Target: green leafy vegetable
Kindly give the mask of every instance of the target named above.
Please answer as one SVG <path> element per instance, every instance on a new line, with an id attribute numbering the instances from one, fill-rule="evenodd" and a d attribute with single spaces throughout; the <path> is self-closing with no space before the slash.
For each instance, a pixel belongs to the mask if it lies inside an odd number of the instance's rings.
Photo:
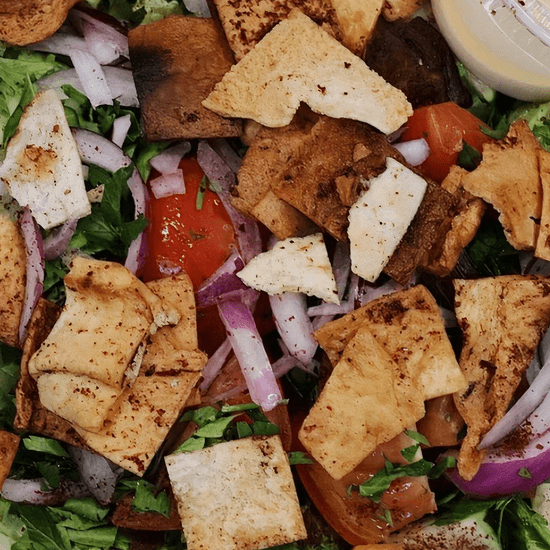
<path id="1" fill-rule="evenodd" d="M 19 378 L 21 353 L 16 349 L 0 343 L 0 429 L 8 429 L 12 426 L 16 411 L 14 390 Z"/>
<path id="2" fill-rule="evenodd" d="M 36 92 L 36 88 L 34 84 L 38 79 L 66 68 L 64 64 L 58 62 L 53 55 L 46 55 L 18 48 L 5 48 L 0 59 L 0 139 L 1 147 L 4 147 L 17 128 L 23 109 L 33 98 Z"/>
<path id="3" fill-rule="evenodd" d="M 313 464 L 312 459 L 305 453 L 301 451 L 294 451 L 290 452 L 288 456 L 290 465 L 307 464 Z"/>
<path id="4" fill-rule="evenodd" d="M 65 457 L 69 456 L 67 452 L 57 440 L 33 435 L 30 435 L 23 439 L 23 444 L 26 449 L 56 456 Z"/>

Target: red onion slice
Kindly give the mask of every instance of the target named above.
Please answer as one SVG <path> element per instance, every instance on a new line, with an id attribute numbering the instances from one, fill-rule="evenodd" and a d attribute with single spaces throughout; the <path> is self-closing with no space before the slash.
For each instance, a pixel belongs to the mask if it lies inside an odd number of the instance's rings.
<path id="1" fill-rule="evenodd" d="M 336 244 L 332 264 L 339 300 L 343 299 L 346 287 L 351 270 L 351 266 L 350 247 L 349 243 L 338 241 Z"/>
<path id="2" fill-rule="evenodd" d="M 236 175 L 216 152 L 210 146 L 207 142 L 201 140 L 198 145 L 197 160 L 203 171 L 210 180 L 220 185 L 221 190 L 218 194 L 231 219 L 237 238 L 239 245 L 239 249 L 246 264 L 254 257 L 261 253 L 261 239 L 257 223 L 238 212 L 230 203 L 230 192 L 236 181 Z"/>
<path id="3" fill-rule="evenodd" d="M 42 41 L 28 45 L 27 48 L 37 51 L 64 55 L 69 57 L 74 50 L 87 50 L 86 42 L 84 38 L 72 34 L 57 32 L 50 37 Z"/>
<path id="4" fill-rule="evenodd" d="M 406 161 L 412 166 L 417 166 L 423 163 L 427 159 L 430 154 L 430 148 L 427 142 L 424 138 L 417 139 L 404 142 L 394 143 L 393 146 L 404 156 Z"/>
<path id="5" fill-rule="evenodd" d="M 313 336 L 313 328 L 307 313 L 306 296 L 301 293 L 289 293 L 268 296 L 277 329 L 290 354 L 306 366 L 310 364 L 319 345 Z"/>
<path id="6" fill-rule="evenodd" d="M 259 334 L 253 316 L 249 307 L 241 301 L 226 300 L 218 304 L 218 310 L 222 321 L 228 333 L 228 337 L 239 363 L 248 387 L 251 398 L 266 411 L 274 409 L 282 397 L 260 335 Z"/>
<path id="7" fill-rule="evenodd" d="M 0 492 L 0 495 L 8 501 L 25 503 L 48 506 L 59 506 L 63 504 L 71 498 L 84 498 L 90 495 L 89 488 L 82 482 L 75 482 L 66 480 L 62 480 L 59 487 L 51 491 L 42 491 L 41 489 L 43 480 L 39 479 L 9 479 L 8 477 L 5 481 Z"/>
<path id="8" fill-rule="evenodd" d="M 191 149 L 191 145 L 189 141 L 185 141 L 169 147 L 154 157 L 150 160 L 150 165 L 161 174 L 172 174 L 177 171 L 181 160 Z"/>
<path id="9" fill-rule="evenodd" d="M 117 467 L 105 458 L 97 454 L 91 452 L 85 449 L 70 446 L 68 450 L 76 464 L 82 481 L 97 501 L 104 506 L 110 503 L 114 494 L 116 484 L 123 470 Z"/>
<path id="10" fill-rule="evenodd" d="M 206 18 L 211 17 L 211 13 L 208 4 L 206 0 L 184 0 L 185 8 L 192 13 L 197 16 Z"/>
<path id="11" fill-rule="evenodd" d="M 112 130 L 111 141 L 117 145 L 117 146 L 122 147 L 127 136 L 129 130 L 131 126 L 131 116 L 132 115 L 128 114 L 123 116 L 117 117 L 113 122 Z"/>
<path id="12" fill-rule="evenodd" d="M 58 228 L 54 228 L 48 237 L 45 239 L 43 244 L 44 248 L 45 259 L 49 261 L 59 257 L 66 249 L 76 229 L 78 223 L 78 219 L 71 219 Z"/>
<path id="13" fill-rule="evenodd" d="M 225 138 L 216 138 L 209 141 L 209 143 L 213 149 L 223 160 L 232 171 L 236 173 L 238 172 L 242 164 L 242 158 L 233 148 Z"/>
<path id="14" fill-rule="evenodd" d="M 117 100 L 122 106 L 131 107 L 139 107 L 139 102 L 137 97 L 137 93 L 131 70 L 120 67 L 103 66 L 103 71 L 107 80 L 107 84 L 112 94 L 112 98 Z M 62 100 L 67 97 L 60 87 L 65 84 L 69 84 L 82 93 L 86 93 L 76 71 L 73 67 L 42 78 L 37 81 L 37 86 L 39 90 L 54 88 Z"/>
<path id="15" fill-rule="evenodd" d="M 202 372 L 203 380 L 200 385 L 200 389 L 201 393 L 206 392 L 223 367 L 232 349 L 231 343 L 228 337 L 223 342 L 209 359 Z"/>
<path id="16" fill-rule="evenodd" d="M 152 192 L 155 198 L 162 198 L 177 194 L 185 194 L 186 190 L 183 173 L 182 169 L 177 169 L 176 173 L 168 174 L 164 174 L 156 178 L 150 180 L 149 184 Z"/>
<path id="17" fill-rule="evenodd" d="M 88 51 L 80 49 L 71 50 L 70 57 L 84 89 L 86 95 L 90 101 L 93 108 L 97 108 L 100 105 L 113 105 L 113 97 L 108 85 L 105 75 L 101 66 L 92 54 Z"/>
<path id="18" fill-rule="evenodd" d="M 42 293 L 43 289 L 45 261 L 42 237 L 38 227 L 29 209 L 25 208 L 22 213 L 20 224 L 25 243 L 27 264 L 25 297 L 19 327 L 19 340 L 21 344 L 24 342 L 27 332 L 27 326 L 29 322 L 33 311 Z"/>

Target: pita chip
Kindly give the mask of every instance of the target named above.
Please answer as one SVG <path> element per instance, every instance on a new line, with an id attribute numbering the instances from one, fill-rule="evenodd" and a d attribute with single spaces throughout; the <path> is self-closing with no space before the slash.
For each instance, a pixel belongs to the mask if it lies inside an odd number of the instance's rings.
<path id="1" fill-rule="evenodd" d="M 542 149 L 539 152 L 539 167 L 542 190 L 542 199 L 541 218 L 539 232 L 536 243 L 535 256 L 550 262 L 550 153 Z"/>
<path id="2" fill-rule="evenodd" d="M 389 84 L 346 48 L 300 11 L 294 9 L 286 19 L 277 25 L 257 44 L 253 50 L 227 72 L 202 104 L 223 116 L 249 118 L 269 127 L 282 127 L 290 123 L 301 102 L 307 103 L 313 111 L 337 118 L 346 118 L 363 121 L 386 133 L 390 133 L 398 129 L 412 113 L 412 107 L 402 92 Z"/>
<path id="3" fill-rule="evenodd" d="M 366 327 L 360 327 L 345 348 L 341 360 L 337 363 L 319 397 L 306 418 L 299 432 L 299 439 L 307 450 L 327 471 L 334 479 L 340 479 L 352 470 L 379 445 L 392 439 L 407 427 L 412 425 L 424 415 L 423 402 L 407 370 L 395 362 Z"/>
<path id="4" fill-rule="evenodd" d="M 0 491 L 9 474 L 19 446 L 20 438 L 14 434 L 0 429 Z"/>
<path id="5" fill-rule="evenodd" d="M 550 280 L 533 276 L 510 275 L 498 277 L 472 280 L 455 279 L 455 308 L 458 322 L 463 330 L 464 338 L 459 363 L 468 383 L 468 387 L 455 394 L 455 402 L 469 429 L 461 447 L 458 462 L 459 474 L 468 481 L 477 473 L 485 452 L 476 448 L 483 437 L 505 414 L 524 373 L 531 361 L 542 336 L 550 324 Z"/>
<path id="6" fill-rule="evenodd" d="M 18 225 L 9 218 L 7 214 L 0 213 L 0 341 L 14 347 L 20 347 L 19 334 L 19 327 L 25 295 L 26 279 L 26 251 L 25 244 Z"/>
<path id="7" fill-rule="evenodd" d="M 324 325 L 315 332 L 315 337 L 334 365 L 339 361 L 346 346 L 360 328 L 367 327 L 379 344 L 392 358 L 396 363 L 405 366 L 419 386 L 425 400 L 452 393 L 466 388 L 467 384 L 456 360 L 454 352 L 445 330 L 445 326 L 435 299 L 423 285 L 417 285 L 408 289 L 383 296 L 340 318 Z"/>
<path id="8" fill-rule="evenodd" d="M 493 205 L 500 214 L 499 219 L 504 229 L 506 237 L 510 244 L 517 249 L 535 249 L 541 216 L 542 190 L 539 169 L 539 153 L 542 148 L 524 119 L 520 119 L 511 126 L 504 139 L 483 145 L 483 157 L 479 166 L 473 171 L 463 177 L 462 184 L 465 190 Z"/>
<path id="9" fill-rule="evenodd" d="M 382 12 L 384 18 L 388 21 L 395 21 L 399 19 L 405 19 L 410 17 L 426 3 L 425 0 L 385 0 Z"/>

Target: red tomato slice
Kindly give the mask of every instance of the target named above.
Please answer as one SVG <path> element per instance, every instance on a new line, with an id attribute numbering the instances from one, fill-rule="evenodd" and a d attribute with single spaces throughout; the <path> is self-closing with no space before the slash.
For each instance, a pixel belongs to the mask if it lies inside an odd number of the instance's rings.
<path id="1" fill-rule="evenodd" d="M 457 163 L 458 155 L 463 148 L 463 140 L 481 153 L 483 144 L 493 140 L 481 130 L 489 127 L 468 111 L 451 102 L 427 106 L 416 109 L 406 124 L 407 128 L 401 137 L 401 142 L 424 137 L 430 146 L 431 153 L 427 160 L 419 167 L 424 175 L 440 183 L 448 174 L 451 167 Z"/>
<path id="2" fill-rule="evenodd" d="M 179 268 L 185 270 L 190 277 L 195 289 L 205 280 L 226 260 L 235 244 L 235 235 L 229 216 L 216 194 L 210 191 L 205 192 L 202 208 L 197 210 L 197 193 L 204 174 L 195 158 L 187 157 L 180 162 L 180 167 L 183 171 L 186 188 L 186 193 L 157 199 L 151 198 L 149 214 L 150 224 L 147 231 L 149 243 L 149 251 L 142 274 L 143 281 L 155 280 L 169 275 Z"/>

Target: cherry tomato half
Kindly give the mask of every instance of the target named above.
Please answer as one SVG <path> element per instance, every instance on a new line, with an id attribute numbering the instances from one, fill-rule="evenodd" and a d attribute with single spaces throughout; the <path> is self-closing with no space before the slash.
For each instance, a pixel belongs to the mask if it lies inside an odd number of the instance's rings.
<path id="1" fill-rule="evenodd" d="M 204 193 L 203 207 L 197 210 L 197 194 L 204 174 L 195 158 L 187 156 L 179 163 L 184 175 L 186 193 L 173 195 L 157 199 L 151 197 L 149 214 L 150 224 L 148 228 L 149 251 L 142 273 L 142 280 L 147 281 L 158 279 L 172 274 L 179 269 L 185 270 L 190 277 L 195 290 L 226 260 L 235 244 L 235 236 L 231 221 L 217 194 L 209 190 Z"/>
<path id="2" fill-rule="evenodd" d="M 483 144 L 493 140 L 481 130 L 489 127 L 468 111 L 451 102 L 427 106 L 416 109 L 406 124 L 407 128 L 401 137 L 401 142 L 424 137 L 430 146 L 431 152 L 427 160 L 419 167 L 424 175 L 440 183 L 448 174 L 451 167 L 457 163 L 458 155 L 463 148 L 463 140 L 481 153 Z"/>

